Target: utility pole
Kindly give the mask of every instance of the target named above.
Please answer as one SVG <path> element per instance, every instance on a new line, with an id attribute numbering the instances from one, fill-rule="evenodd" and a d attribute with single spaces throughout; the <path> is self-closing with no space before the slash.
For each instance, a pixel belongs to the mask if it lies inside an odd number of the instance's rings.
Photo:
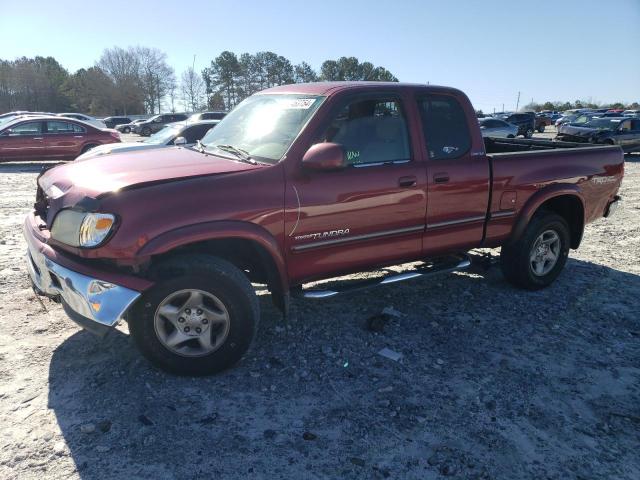
<path id="1" fill-rule="evenodd" d="M 519 101 L 521 92 L 519 90 L 518 94 L 516 108 L 516 112 L 518 111 L 519 105 Z"/>

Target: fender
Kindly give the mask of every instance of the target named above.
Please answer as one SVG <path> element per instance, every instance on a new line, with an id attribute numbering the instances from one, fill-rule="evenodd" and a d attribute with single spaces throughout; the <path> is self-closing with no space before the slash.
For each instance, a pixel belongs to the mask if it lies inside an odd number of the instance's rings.
<path id="1" fill-rule="evenodd" d="M 582 223 L 584 227 L 585 221 L 584 215 L 585 209 L 584 207 L 585 203 L 580 188 L 574 184 L 554 184 L 543 188 L 532 195 L 527 201 L 521 210 L 509 237 L 506 243 L 511 243 L 516 241 L 521 237 L 530 221 L 533 216 L 543 203 L 553 198 L 565 195 L 577 197 L 583 208 L 583 216 Z M 576 241 L 579 244 L 581 238 Z"/>
<path id="2" fill-rule="evenodd" d="M 240 221 L 214 221 L 184 226 L 161 234 L 148 241 L 136 254 L 136 256 L 145 257 L 165 253 L 178 247 L 208 240 L 225 239 L 235 238 L 249 240 L 259 244 L 270 256 L 278 270 L 277 274 L 283 292 L 287 292 L 289 287 L 286 265 L 277 241 L 268 231 L 256 224 Z"/>

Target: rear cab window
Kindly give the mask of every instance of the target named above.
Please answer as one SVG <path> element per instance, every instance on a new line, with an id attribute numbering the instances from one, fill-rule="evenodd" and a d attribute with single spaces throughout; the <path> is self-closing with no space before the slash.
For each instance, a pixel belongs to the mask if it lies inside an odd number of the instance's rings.
<path id="1" fill-rule="evenodd" d="M 454 96 L 442 94 L 428 94 L 418 98 L 418 105 L 429 158 L 433 160 L 448 159 L 453 159 L 461 157 L 468 153 L 471 147 L 471 137 L 465 111 L 459 102 Z"/>

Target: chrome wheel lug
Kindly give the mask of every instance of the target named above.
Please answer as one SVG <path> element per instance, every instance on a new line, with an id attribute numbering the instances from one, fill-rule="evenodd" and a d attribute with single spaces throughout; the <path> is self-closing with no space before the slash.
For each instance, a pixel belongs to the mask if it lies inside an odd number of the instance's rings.
<path id="1" fill-rule="evenodd" d="M 204 325 L 208 324 L 208 319 L 204 318 L 201 321 L 202 324 Z"/>
<path id="2" fill-rule="evenodd" d="M 178 320 L 178 322 L 183 323 L 185 322 L 185 319 L 183 317 L 179 317 Z"/>
<path id="3" fill-rule="evenodd" d="M 196 327 L 196 329 L 195 327 L 196 333 L 201 333 L 202 329 L 200 327 Z"/>
<path id="4" fill-rule="evenodd" d="M 190 327 L 189 326 L 185 326 L 187 327 L 184 327 L 184 332 L 188 332 L 190 331 Z"/>
<path id="5" fill-rule="evenodd" d="M 196 312 L 197 315 L 202 315 L 203 311 L 201 309 L 197 309 Z"/>
<path id="6" fill-rule="evenodd" d="M 185 308 L 185 312 L 187 315 L 191 314 L 191 309 L 187 308 L 186 310 Z"/>

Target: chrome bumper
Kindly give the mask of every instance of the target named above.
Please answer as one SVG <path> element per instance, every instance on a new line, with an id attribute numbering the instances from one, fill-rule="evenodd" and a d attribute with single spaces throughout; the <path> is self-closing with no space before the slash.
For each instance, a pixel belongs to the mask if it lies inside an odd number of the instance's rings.
<path id="1" fill-rule="evenodd" d="M 52 261 L 30 244 L 27 253 L 27 265 L 30 277 L 37 293 L 56 298 L 60 298 L 69 317 L 84 328 L 95 334 L 104 335 L 121 320 L 128 309 L 139 296 L 140 292 L 94 278 L 83 275 L 68 269 Z"/>

